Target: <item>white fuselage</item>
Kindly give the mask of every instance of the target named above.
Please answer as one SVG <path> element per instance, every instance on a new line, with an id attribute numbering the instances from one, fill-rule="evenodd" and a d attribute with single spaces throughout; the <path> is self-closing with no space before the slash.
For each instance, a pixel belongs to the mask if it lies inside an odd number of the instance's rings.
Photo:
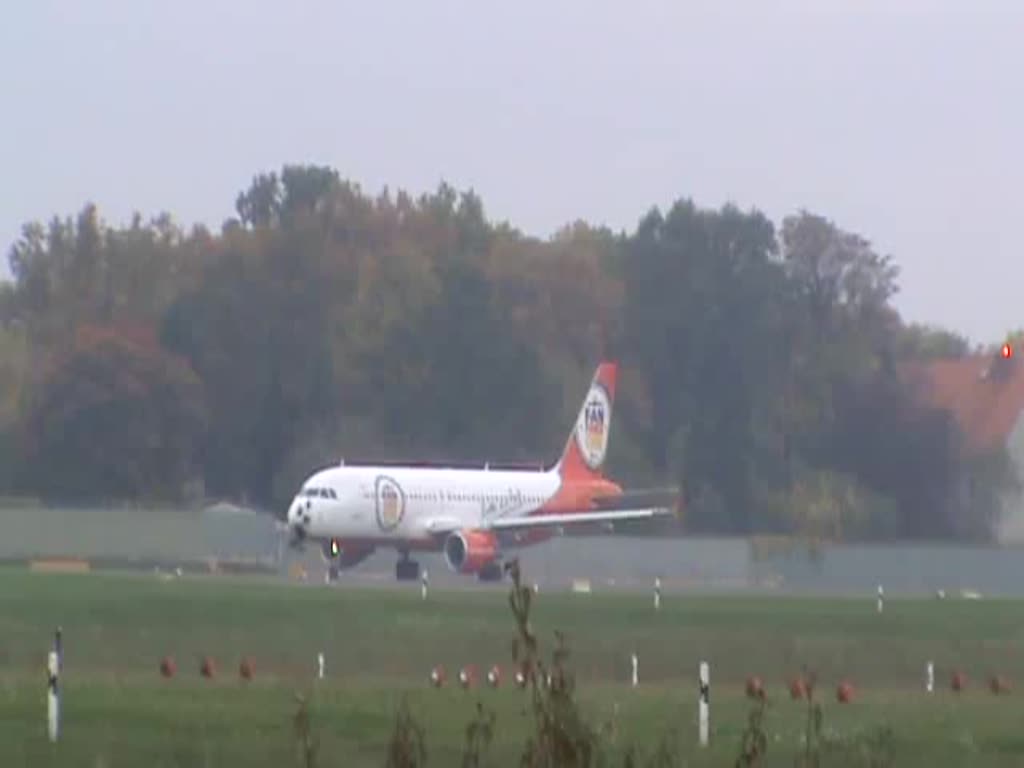
<path id="1" fill-rule="evenodd" d="M 528 515 L 541 508 L 555 496 L 563 482 L 555 470 L 504 470 L 385 466 L 337 466 L 318 471 L 307 480 L 289 508 L 288 523 L 301 520 L 310 537 L 318 539 L 336 538 L 345 542 L 387 545 L 405 542 L 426 544 L 431 541 L 432 527 L 442 523 L 468 529 L 477 528 L 493 519 Z"/>

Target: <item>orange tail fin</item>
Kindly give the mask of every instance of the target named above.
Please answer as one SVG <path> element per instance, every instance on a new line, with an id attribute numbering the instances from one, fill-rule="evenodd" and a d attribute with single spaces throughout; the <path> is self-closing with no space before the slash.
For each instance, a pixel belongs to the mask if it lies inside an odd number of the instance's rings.
<path id="1" fill-rule="evenodd" d="M 617 362 L 602 362 L 597 368 L 579 413 L 573 430 L 569 437 L 556 469 L 564 479 L 577 480 L 603 477 L 602 471 L 608 449 L 617 375 Z"/>

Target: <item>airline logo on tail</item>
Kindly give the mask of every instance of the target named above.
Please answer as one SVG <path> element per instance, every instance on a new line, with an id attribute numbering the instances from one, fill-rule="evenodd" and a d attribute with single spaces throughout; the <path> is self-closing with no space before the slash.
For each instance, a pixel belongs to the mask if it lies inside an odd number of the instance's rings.
<path id="1" fill-rule="evenodd" d="M 596 471 L 604 461 L 608 443 L 608 428 L 610 423 L 611 409 L 610 399 L 606 390 L 600 382 L 595 382 L 588 393 L 581 418 L 577 426 L 576 441 L 580 454 L 588 468 Z"/>

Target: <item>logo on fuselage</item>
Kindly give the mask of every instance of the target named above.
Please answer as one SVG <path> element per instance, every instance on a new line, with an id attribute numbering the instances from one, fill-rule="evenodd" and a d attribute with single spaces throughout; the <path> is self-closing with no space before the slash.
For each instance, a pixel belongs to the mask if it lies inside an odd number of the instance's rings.
<path id="1" fill-rule="evenodd" d="M 385 476 L 379 476 L 376 480 L 375 487 L 376 515 L 378 524 L 382 531 L 390 531 L 397 527 L 403 518 L 405 509 L 405 496 L 400 486 L 392 478 Z"/>
<path id="2" fill-rule="evenodd" d="M 576 441 L 583 460 L 590 469 L 595 470 L 603 463 L 607 449 L 611 410 L 611 405 L 606 391 L 601 384 L 595 383 L 588 394 L 581 419 L 577 426 Z"/>

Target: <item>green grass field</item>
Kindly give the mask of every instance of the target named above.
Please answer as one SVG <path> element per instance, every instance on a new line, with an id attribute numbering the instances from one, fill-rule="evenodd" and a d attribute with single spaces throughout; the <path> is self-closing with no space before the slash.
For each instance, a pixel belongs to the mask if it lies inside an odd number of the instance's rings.
<path id="1" fill-rule="evenodd" d="M 161 581 L 154 576 L 108 574 L 66 575 L 0 570 L 0 767 L 21 766 L 290 766 L 299 764 L 292 729 L 296 692 L 310 697 L 321 766 L 383 766 L 397 706 L 403 694 L 424 727 L 430 766 L 459 766 L 465 729 L 479 700 L 498 714 L 490 765 L 516 765 L 530 728 L 525 693 L 509 685 L 463 691 L 453 684 L 459 666 L 501 664 L 509 681 L 514 622 L 503 590 L 435 592 L 423 603 L 417 585 L 391 590 L 288 585 L 268 580 L 208 577 Z M 664 736 L 671 739 L 688 765 L 732 765 L 752 703 L 742 695 L 745 678 L 758 674 L 768 687 L 768 765 L 793 765 L 803 731 L 807 705 L 789 700 L 785 682 L 806 664 L 819 675 L 827 742 L 823 765 L 870 765 L 867 743 L 889 727 L 894 766 L 1014 766 L 1024 764 L 1024 705 L 1016 693 L 995 697 L 984 685 L 992 673 L 1024 681 L 1024 602 L 888 600 L 881 616 L 872 600 L 664 596 L 660 613 L 654 611 L 650 595 L 542 593 L 537 598 L 532 622 L 546 652 L 552 650 L 554 629 L 566 632 L 583 708 L 595 726 L 613 719 L 617 724 L 608 749 L 621 752 L 630 742 L 649 753 Z M 65 631 L 64 718 L 59 745 L 48 744 L 45 732 L 45 658 L 56 624 Z M 697 671 L 701 659 L 711 662 L 711 748 L 696 747 Z M 448 670 L 449 684 L 441 691 L 428 687 L 429 670 L 439 663 Z M 959 667 L 970 677 L 970 687 L 960 695 L 949 691 L 950 674 Z M 199 676 L 199 659 L 205 654 L 217 660 L 219 676 L 211 682 Z M 834 688 L 845 677 L 857 690 L 853 703 L 837 704 Z M 179 669 L 174 680 L 162 680 L 157 669 L 164 654 L 174 656 Z M 238 664 L 243 655 L 254 659 L 256 675 L 250 683 L 238 679 Z M 923 692 L 926 660 L 935 660 L 936 692 Z M 639 656 L 640 688 L 629 686 L 633 649 Z M 327 680 L 316 681 L 316 655 L 326 655 Z"/>

